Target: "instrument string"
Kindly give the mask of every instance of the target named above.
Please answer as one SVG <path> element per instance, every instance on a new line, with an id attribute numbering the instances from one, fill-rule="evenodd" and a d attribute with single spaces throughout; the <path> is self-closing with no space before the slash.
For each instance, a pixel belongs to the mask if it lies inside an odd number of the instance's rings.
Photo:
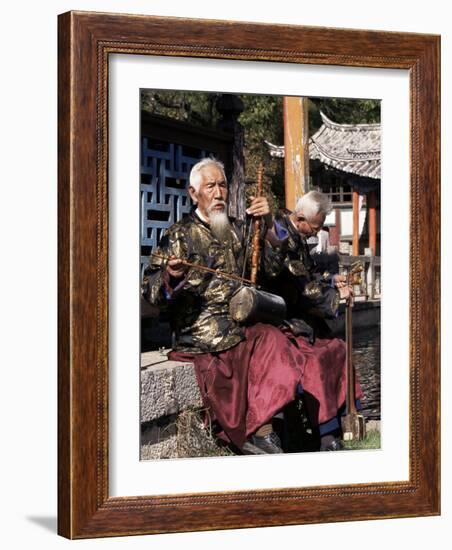
<path id="1" fill-rule="evenodd" d="M 251 229 L 253 219 L 251 216 L 247 227 L 245 224 L 245 242 L 246 242 L 244 258 L 243 263 L 242 275 L 242 279 L 244 279 L 246 269 L 248 260 L 249 247 L 250 243 Z M 241 286 L 243 286 L 243 282 L 242 281 Z"/>

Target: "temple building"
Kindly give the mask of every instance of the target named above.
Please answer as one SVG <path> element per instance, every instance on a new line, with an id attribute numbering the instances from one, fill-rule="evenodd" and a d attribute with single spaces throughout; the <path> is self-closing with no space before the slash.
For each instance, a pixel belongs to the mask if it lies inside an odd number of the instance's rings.
<path id="1" fill-rule="evenodd" d="M 336 247 L 340 252 L 356 256 L 365 254 L 380 256 L 380 232 L 379 228 L 381 161 L 381 124 L 339 124 L 330 120 L 325 114 L 321 113 L 322 125 L 319 129 L 309 140 L 309 190 L 316 189 L 329 195 L 333 204 L 333 212 L 325 219 L 330 235 L 330 245 Z M 284 159 L 284 146 L 277 146 L 266 141 L 271 156 Z"/>

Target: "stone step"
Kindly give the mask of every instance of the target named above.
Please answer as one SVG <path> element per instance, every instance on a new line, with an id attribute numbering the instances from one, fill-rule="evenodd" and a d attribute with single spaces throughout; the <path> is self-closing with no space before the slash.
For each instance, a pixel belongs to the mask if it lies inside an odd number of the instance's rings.
<path id="1" fill-rule="evenodd" d="M 370 420 L 366 422 L 366 431 L 367 433 L 372 431 L 381 432 L 381 421 L 379 420 Z"/>
<path id="2" fill-rule="evenodd" d="M 200 411 L 187 409 L 179 414 L 164 418 L 142 425 L 140 459 L 144 460 L 172 458 L 185 458 L 232 455 L 231 451 L 219 445 L 217 441 L 203 421 Z"/>
<path id="3" fill-rule="evenodd" d="M 188 409 L 195 409 L 203 406 L 201 397 L 197 382 L 193 363 L 168 360 L 167 356 L 168 350 L 161 350 L 148 352 L 141 354 L 141 422 L 150 422 L 159 418 L 179 413 Z"/>

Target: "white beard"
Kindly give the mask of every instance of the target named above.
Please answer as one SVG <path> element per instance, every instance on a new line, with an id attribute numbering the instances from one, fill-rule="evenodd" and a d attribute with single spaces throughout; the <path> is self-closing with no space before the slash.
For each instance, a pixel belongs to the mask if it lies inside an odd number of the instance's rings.
<path id="1" fill-rule="evenodd" d="M 221 242 L 223 242 L 229 239 L 231 227 L 226 211 L 213 211 L 209 213 L 209 221 L 212 232 L 215 237 Z"/>

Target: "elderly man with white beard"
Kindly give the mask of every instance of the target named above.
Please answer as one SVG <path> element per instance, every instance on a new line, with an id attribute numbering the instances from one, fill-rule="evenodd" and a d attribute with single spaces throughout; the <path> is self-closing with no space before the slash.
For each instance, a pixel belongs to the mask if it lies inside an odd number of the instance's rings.
<path id="1" fill-rule="evenodd" d="M 305 371 L 311 372 L 310 380 L 320 387 L 324 378 L 323 369 L 325 361 L 331 354 L 330 348 L 317 349 L 301 337 L 290 336 L 279 328 L 261 323 L 250 326 L 241 326 L 230 317 L 229 306 L 232 297 L 240 285 L 239 281 L 218 276 L 185 264 L 198 264 L 224 273 L 241 276 L 244 270 L 245 256 L 245 222 L 228 217 L 227 212 L 228 189 L 223 164 L 213 159 L 204 159 L 192 168 L 188 191 L 197 209 L 169 228 L 161 240 L 155 254 L 151 255 L 143 284 L 143 296 L 154 305 L 168 309 L 173 335 L 173 349 L 169 355 L 172 360 L 193 361 L 199 386 L 208 417 L 218 428 L 218 436 L 245 453 L 282 453 L 281 444 L 271 425 L 271 418 L 294 399 L 301 388 Z M 264 243 L 260 270 L 268 277 L 277 276 L 282 268 L 285 251 L 281 251 L 276 240 L 268 238 Z M 319 392 L 319 400 L 326 401 L 326 415 L 334 416 L 345 396 L 345 370 L 341 368 L 332 374 L 335 379 L 333 386 L 341 391 L 332 400 L 327 388 Z M 268 203 L 265 197 L 252 198 L 247 214 L 253 217 L 263 217 L 265 237 L 274 236 L 271 229 L 273 222 Z M 345 365 L 343 357 L 338 359 Z"/>

